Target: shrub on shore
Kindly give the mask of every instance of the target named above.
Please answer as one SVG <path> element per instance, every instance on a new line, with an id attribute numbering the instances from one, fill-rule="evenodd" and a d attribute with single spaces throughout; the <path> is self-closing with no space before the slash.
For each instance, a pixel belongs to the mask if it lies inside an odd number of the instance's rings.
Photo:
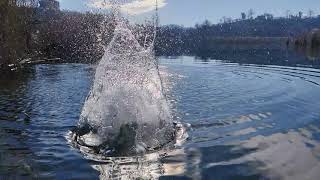
<path id="1" fill-rule="evenodd" d="M 320 47 L 320 29 L 316 28 L 307 33 L 305 33 L 299 37 L 295 39 L 295 45 L 299 47 L 312 48 L 316 48 Z"/>

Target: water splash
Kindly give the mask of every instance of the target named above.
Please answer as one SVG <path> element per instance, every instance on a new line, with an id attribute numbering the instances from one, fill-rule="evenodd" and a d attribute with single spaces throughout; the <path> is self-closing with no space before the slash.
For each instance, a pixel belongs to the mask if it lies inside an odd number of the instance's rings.
<path id="1" fill-rule="evenodd" d="M 93 86 L 85 102 L 74 138 L 79 144 L 94 148 L 101 153 L 101 151 L 118 155 L 124 155 L 158 149 L 174 139 L 174 127 L 171 113 L 163 88 L 161 78 L 159 74 L 158 63 L 154 55 L 153 46 L 153 40 L 149 40 L 151 36 L 145 36 L 145 40 L 140 44 L 130 29 L 130 24 L 122 17 L 117 9 L 118 3 L 114 3 L 113 9 L 116 16 L 116 26 L 113 37 L 108 46 L 104 47 L 105 53 L 97 67 Z"/>

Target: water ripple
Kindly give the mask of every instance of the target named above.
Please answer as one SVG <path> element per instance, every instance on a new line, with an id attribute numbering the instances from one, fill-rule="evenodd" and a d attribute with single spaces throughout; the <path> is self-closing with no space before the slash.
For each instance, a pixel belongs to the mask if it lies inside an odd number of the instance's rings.
<path id="1" fill-rule="evenodd" d="M 320 70 L 311 68 L 232 64 L 219 61 L 210 61 L 205 64 L 186 57 L 179 61 L 163 59 L 162 63 L 169 72 L 167 85 L 171 93 L 168 97 L 171 102 L 177 119 L 190 124 L 189 139 L 185 144 L 178 148 L 168 151 L 155 152 L 145 156 L 137 157 L 110 159 L 106 162 L 92 161 L 84 158 L 80 152 L 70 147 L 65 137 L 66 133 L 75 125 L 78 120 L 82 105 L 91 85 L 94 66 L 69 64 L 59 65 L 41 65 L 31 68 L 29 72 L 20 77 L 15 78 L 9 81 L 0 81 L 0 178 L 23 179 L 29 178 L 84 179 L 131 177 L 139 177 L 169 179 L 236 179 L 303 179 L 307 176 L 313 179 L 319 178 L 320 136 L 319 110 L 320 104 Z"/>

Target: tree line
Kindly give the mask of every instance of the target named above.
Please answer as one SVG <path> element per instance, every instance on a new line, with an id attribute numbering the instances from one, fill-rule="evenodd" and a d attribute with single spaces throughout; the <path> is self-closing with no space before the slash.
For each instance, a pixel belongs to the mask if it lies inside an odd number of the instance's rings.
<path id="1" fill-rule="evenodd" d="M 12 69 L 11 67 L 23 62 L 30 62 L 33 60 L 53 58 L 61 58 L 65 62 L 93 62 L 99 59 L 103 55 L 103 50 L 99 43 L 99 37 L 96 35 L 101 31 L 102 23 L 105 23 L 104 30 L 106 34 L 112 35 L 114 25 L 112 16 L 92 13 L 84 13 L 45 9 L 39 8 L 39 0 L 0 0 L 0 22 L 2 23 L 0 27 L 0 69 Z M 103 38 L 107 41 L 108 37 Z M 31 61 L 25 61 L 29 59 Z"/>
<path id="2" fill-rule="evenodd" d="M 0 68 L 5 66 L 9 64 L 15 63 L 18 59 L 25 56 L 30 53 L 31 39 L 31 28 L 35 13 L 33 7 L 38 3 L 32 0 L 27 1 L 17 0 L 0 0 L 0 20 L 1 24 L 0 29 Z"/>
<path id="3" fill-rule="evenodd" d="M 113 14 L 107 14 L 85 13 L 55 10 L 41 9 L 38 5 L 38 0 L 0 0 L 0 21 L 2 24 L 0 27 L 0 67 L 10 67 L 9 64 L 18 64 L 26 59 L 60 58 L 65 62 L 83 62 L 90 63 L 95 62 L 100 59 L 103 54 L 101 43 L 107 44 L 112 37 L 115 25 Z M 266 37 L 292 38 L 300 36 L 304 33 L 312 30 L 320 25 L 320 17 L 312 14 L 306 17 L 300 12 L 295 15 L 290 14 L 286 17 L 274 18 L 273 14 L 264 14 L 254 17 L 254 11 L 249 9 L 248 13 L 241 13 L 241 19 L 222 18 L 221 22 L 217 24 L 213 24 L 207 20 L 200 24 L 197 24 L 193 27 L 186 27 L 175 25 L 168 25 L 157 27 L 158 31 L 155 44 L 155 50 L 157 55 L 166 55 L 170 56 L 185 55 L 196 55 L 209 52 L 215 44 L 244 42 L 253 43 L 257 41 L 267 42 L 271 39 Z M 148 28 L 143 25 L 134 25 L 136 31 L 144 31 Z M 103 37 L 96 36 L 101 33 Z"/>
<path id="4" fill-rule="evenodd" d="M 232 19 L 223 17 L 219 24 L 214 24 L 207 20 L 200 24 L 197 24 L 193 27 L 187 27 L 172 25 L 162 26 L 159 33 L 157 51 L 158 55 L 175 55 L 179 54 L 192 55 L 196 55 L 208 52 L 218 43 L 241 43 L 239 42 L 248 43 L 254 43 L 251 38 L 255 38 L 257 42 L 263 43 L 269 37 L 277 38 L 281 39 L 283 43 L 294 43 L 300 38 L 307 37 L 303 34 L 314 31 L 314 29 L 320 27 L 320 16 L 315 16 L 312 10 L 307 16 L 303 16 L 303 12 L 299 12 L 295 15 L 290 13 L 285 17 L 279 17 L 275 18 L 272 14 L 267 13 L 254 17 L 254 11 L 249 9 L 249 13 L 241 13 L 241 19 Z M 314 35 L 313 37 L 319 37 Z M 315 39 L 313 42 L 317 42 Z"/>

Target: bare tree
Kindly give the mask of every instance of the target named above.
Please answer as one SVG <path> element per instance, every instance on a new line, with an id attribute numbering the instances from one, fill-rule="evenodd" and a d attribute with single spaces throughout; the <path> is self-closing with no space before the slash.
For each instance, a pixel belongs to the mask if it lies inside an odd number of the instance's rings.
<path id="1" fill-rule="evenodd" d="M 298 15 L 299 19 L 302 19 L 303 15 L 303 12 L 299 11 Z"/>
<path id="2" fill-rule="evenodd" d="M 242 21 L 243 20 L 247 19 L 246 18 L 246 15 L 243 11 L 241 14 Z"/>
<path id="3" fill-rule="evenodd" d="M 288 20 L 291 16 L 291 11 L 290 10 L 286 10 L 285 15 L 286 13 L 286 17 Z"/>
<path id="4" fill-rule="evenodd" d="M 0 65 L 13 63 L 11 64 L 18 63 L 18 59 L 24 58 L 28 52 L 28 48 L 30 47 L 31 27 L 33 16 L 33 9 L 29 7 L 37 7 L 38 0 L 1 0 L 0 7 L 0 20 L 1 24 L 0 29 Z"/>
<path id="5" fill-rule="evenodd" d="M 247 12 L 248 19 L 253 19 L 253 17 L 255 13 L 253 9 L 249 9 L 248 14 Z"/>
<path id="6" fill-rule="evenodd" d="M 308 17 L 311 18 L 314 16 L 314 11 L 310 9 L 309 11 L 308 9 Z"/>

